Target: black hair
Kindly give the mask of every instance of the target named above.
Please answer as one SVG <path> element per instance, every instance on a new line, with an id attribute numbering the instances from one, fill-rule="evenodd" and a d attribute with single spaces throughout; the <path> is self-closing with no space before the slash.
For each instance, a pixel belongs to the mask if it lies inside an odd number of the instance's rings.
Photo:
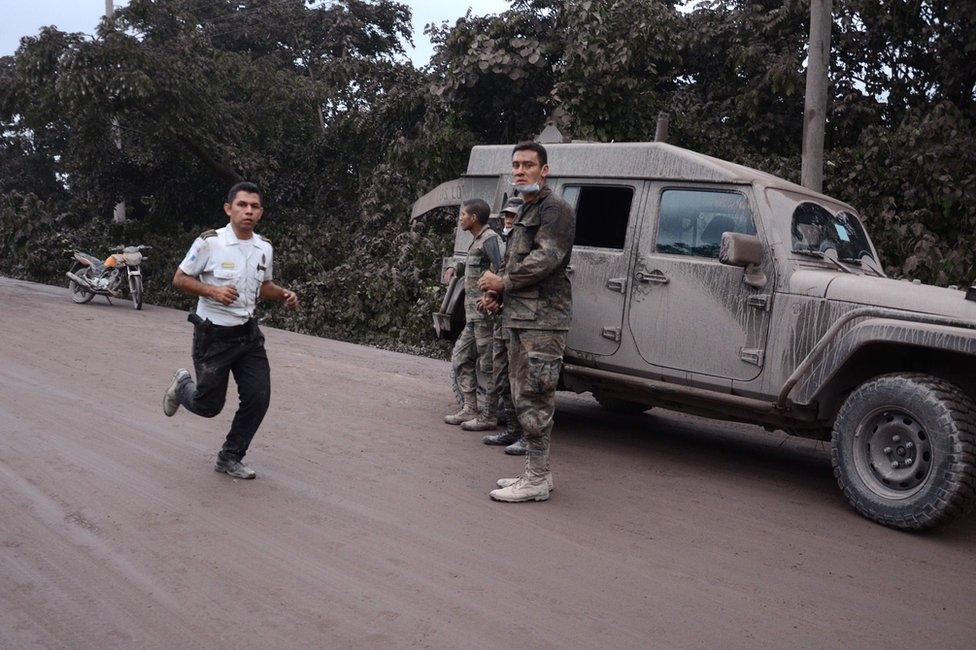
<path id="1" fill-rule="evenodd" d="M 512 151 L 513 156 L 518 151 L 528 150 L 536 153 L 540 162 L 540 166 L 546 165 L 548 161 L 547 150 L 540 144 L 533 141 L 524 141 L 517 144 Z"/>
<path id="2" fill-rule="evenodd" d="M 478 222 L 483 225 L 488 223 L 490 212 L 490 207 L 483 199 L 470 199 L 462 202 L 462 210 L 474 216 Z"/>
<path id="3" fill-rule="evenodd" d="M 259 188 L 254 182 L 242 181 L 233 185 L 228 192 L 226 203 L 231 204 L 234 200 L 239 192 L 244 192 L 257 194 L 263 201 L 263 197 Z"/>

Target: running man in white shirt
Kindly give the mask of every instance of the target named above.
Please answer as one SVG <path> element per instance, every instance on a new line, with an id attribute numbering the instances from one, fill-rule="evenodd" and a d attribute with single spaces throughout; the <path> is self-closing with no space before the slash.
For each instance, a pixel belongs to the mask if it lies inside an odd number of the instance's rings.
<path id="1" fill-rule="evenodd" d="M 253 230 L 264 214 L 260 189 L 252 183 L 242 182 L 231 187 L 224 208 L 230 222 L 225 227 L 204 232 L 193 244 L 174 276 L 173 283 L 180 290 L 199 297 L 196 309 L 189 319 L 194 325 L 192 356 L 196 373 L 196 383 L 186 368 L 177 370 L 164 398 L 164 414 L 173 416 L 182 404 L 190 412 L 205 417 L 213 417 L 220 413 L 225 403 L 229 374 L 233 373 L 238 389 L 240 404 L 214 469 L 238 478 L 253 479 L 256 473 L 243 463 L 243 458 L 270 404 L 270 373 L 263 336 L 253 315 L 258 297 L 282 302 L 290 308 L 297 308 L 298 300 L 296 293 L 276 285 L 272 280 L 272 244 Z"/>

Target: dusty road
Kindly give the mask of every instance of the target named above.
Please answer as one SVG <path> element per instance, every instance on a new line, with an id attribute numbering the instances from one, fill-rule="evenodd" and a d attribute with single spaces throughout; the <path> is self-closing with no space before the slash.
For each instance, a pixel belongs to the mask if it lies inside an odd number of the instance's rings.
<path id="1" fill-rule="evenodd" d="M 705 421 L 663 412 L 636 417 L 608 416 L 586 397 L 560 396 L 553 454 L 557 490 L 548 504 L 495 504 L 486 495 L 496 477 L 515 475 L 521 463 L 440 420 L 451 403 L 446 363 L 274 330 L 266 331 L 274 385 L 272 407 L 249 455 L 259 480 L 235 481 L 210 469 L 234 409 L 213 420 L 161 414 L 161 396 L 175 367 L 188 364 L 190 328 L 181 312 L 149 306 L 139 314 L 128 303 L 73 305 L 67 291 L 0 278 L 0 647 L 444 647 L 461 648 L 540 647 L 976 647 L 976 517 L 928 534 L 903 534 L 870 523 L 850 511 L 834 485 L 825 451 L 816 445 L 746 427 Z"/>

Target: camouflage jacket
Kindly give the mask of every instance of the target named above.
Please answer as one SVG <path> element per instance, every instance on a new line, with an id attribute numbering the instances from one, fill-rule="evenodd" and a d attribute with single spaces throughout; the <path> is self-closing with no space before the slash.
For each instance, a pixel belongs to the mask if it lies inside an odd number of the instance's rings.
<path id="1" fill-rule="evenodd" d="M 457 269 L 458 274 L 463 271 L 464 277 L 464 294 L 465 317 L 468 322 L 486 319 L 486 314 L 477 310 L 476 303 L 483 293 L 478 287 L 478 280 L 485 271 L 491 270 L 497 273 L 502 262 L 501 238 L 487 224 L 470 245 L 463 264 L 463 269 Z"/>
<path id="2" fill-rule="evenodd" d="M 575 235 L 575 220 L 572 208 L 548 187 L 543 187 L 535 201 L 522 207 L 507 241 L 505 258 L 503 308 L 503 326 L 511 328 L 569 330 L 572 316 L 572 300 L 571 285 L 566 271 L 570 258 Z"/>

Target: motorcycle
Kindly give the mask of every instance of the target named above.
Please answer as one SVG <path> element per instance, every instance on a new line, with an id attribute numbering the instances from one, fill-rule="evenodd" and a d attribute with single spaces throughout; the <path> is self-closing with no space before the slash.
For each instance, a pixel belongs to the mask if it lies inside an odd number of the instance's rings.
<path id="1" fill-rule="evenodd" d="M 144 292 L 143 277 L 140 266 L 147 259 L 144 253 L 151 249 L 150 245 L 112 247 L 112 254 L 103 261 L 89 254 L 77 250 L 72 252 L 73 265 L 66 275 L 69 279 L 72 300 L 76 303 L 83 304 L 92 300 L 95 295 L 104 295 L 111 305 L 111 298 L 122 298 L 121 288 L 123 280 L 127 280 L 129 295 L 136 310 L 142 310 Z"/>

